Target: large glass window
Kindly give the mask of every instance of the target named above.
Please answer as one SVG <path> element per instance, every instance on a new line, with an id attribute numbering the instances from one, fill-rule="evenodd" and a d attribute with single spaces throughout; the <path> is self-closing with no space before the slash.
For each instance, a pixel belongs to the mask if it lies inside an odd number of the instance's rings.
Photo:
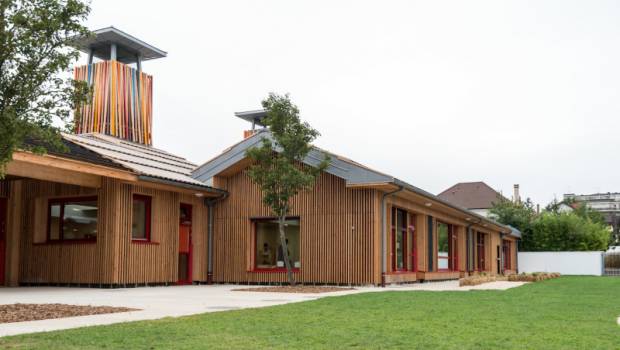
<path id="1" fill-rule="evenodd" d="M 437 227 L 437 248 L 438 270 L 449 270 L 454 271 L 458 269 L 457 258 L 457 237 L 453 225 L 447 224 L 442 222 L 438 222 Z"/>
<path id="2" fill-rule="evenodd" d="M 438 270 L 449 270 L 449 225 L 439 222 L 437 226 L 438 226 L 437 234 L 438 238 L 437 240 L 437 244 Z"/>
<path id="3" fill-rule="evenodd" d="M 392 248 L 393 252 L 392 267 L 394 271 L 402 271 L 407 270 L 407 212 L 401 209 L 393 208 L 392 211 Z"/>
<path id="4" fill-rule="evenodd" d="M 511 270 L 511 246 L 510 241 L 504 240 L 502 245 L 503 261 L 504 267 L 503 265 L 504 270 Z"/>
<path id="5" fill-rule="evenodd" d="M 86 197 L 82 198 L 77 198 L 55 199 L 49 201 L 48 214 L 48 241 L 63 241 L 96 240 L 97 233 L 98 213 L 98 208 L 97 197 Z"/>
<path id="6" fill-rule="evenodd" d="M 262 219 L 253 221 L 255 233 L 255 269 L 285 269 L 284 252 L 281 243 L 277 219 Z M 285 220 L 285 233 L 290 263 L 293 268 L 301 268 L 300 255 L 300 221 L 297 217 Z"/>
<path id="7" fill-rule="evenodd" d="M 484 271 L 486 270 L 485 263 L 485 234 L 481 232 L 477 232 L 476 241 L 476 254 L 477 258 L 476 263 L 476 270 L 480 271 Z"/>
<path id="8" fill-rule="evenodd" d="M 150 232 L 151 220 L 151 197 L 140 195 L 133 195 L 132 238 L 132 240 L 141 241 L 150 241 L 151 236 Z"/>

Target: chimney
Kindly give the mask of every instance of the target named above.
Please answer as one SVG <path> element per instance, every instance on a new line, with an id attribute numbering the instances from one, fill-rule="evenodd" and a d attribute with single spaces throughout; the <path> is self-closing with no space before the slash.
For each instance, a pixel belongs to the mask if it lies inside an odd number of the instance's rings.
<path id="1" fill-rule="evenodd" d="M 86 81 L 92 88 L 92 99 L 91 103 L 80 106 L 75 114 L 75 130 L 76 134 L 87 133 L 100 133 L 126 140 L 152 146 L 152 97 L 153 77 L 142 71 L 142 61 L 165 57 L 167 53 L 113 27 L 108 27 L 93 32 L 94 36 L 83 38 L 77 38 L 74 43 L 77 48 L 88 54 L 88 64 L 74 68 L 74 79 Z M 99 58 L 100 62 L 93 62 L 94 57 Z M 135 63 L 135 68 L 129 65 Z"/>
<path id="2" fill-rule="evenodd" d="M 519 190 L 519 184 L 514 184 L 514 192 L 513 199 L 515 203 L 520 203 L 521 201 Z"/>
<path id="3" fill-rule="evenodd" d="M 243 134 L 243 138 L 246 139 L 254 135 L 255 131 L 256 130 L 244 130 Z"/>

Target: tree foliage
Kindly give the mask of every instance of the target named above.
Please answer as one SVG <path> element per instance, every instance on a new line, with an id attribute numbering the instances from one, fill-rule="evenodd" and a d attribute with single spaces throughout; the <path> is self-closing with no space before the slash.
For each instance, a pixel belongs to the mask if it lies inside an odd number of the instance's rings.
<path id="1" fill-rule="evenodd" d="M 79 103 L 85 101 L 88 95 L 88 89 L 85 83 L 68 78 L 61 78 L 60 74 L 69 70 L 72 64 L 79 56 L 79 51 L 68 46 L 73 37 L 89 35 L 89 31 L 82 25 L 90 10 L 88 4 L 79 0 L 0 0 L 0 179 L 4 174 L 5 166 L 11 159 L 13 152 L 18 149 L 30 150 L 38 153 L 62 147 L 60 131 L 68 129 L 73 109 Z M 36 140 L 39 146 L 34 146 L 25 140 Z"/>
<path id="2" fill-rule="evenodd" d="M 513 226 L 522 232 L 522 239 L 520 245 L 521 251 L 572 251 L 605 250 L 609 243 L 611 234 L 604 221 L 601 214 L 584 206 L 576 206 L 575 210 L 568 212 L 561 212 L 560 207 L 561 202 L 553 201 L 538 215 L 534 209 L 532 203 L 529 199 L 525 202 L 521 203 L 506 201 L 495 204 L 491 211 L 495 219 L 501 223 Z"/>
<path id="3" fill-rule="evenodd" d="M 288 95 L 280 95 L 272 93 L 261 104 L 267 112 L 267 117 L 262 121 L 269 130 L 271 137 L 264 137 L 260 146 L 249 149 L 245 154 L 255 162 L 248 170 L 248 176 L 262 189 L 263 203 L 269 207 L 278 219 L 281 244 L 290 284 L 295 284 L 289 259 L 284 229 L 284 224 L 290 209 L 290 199 L 302 191 L 310 189 L 313 185 L 318 175 L 327 167 L 329 160 L 328 156 L 316 167 L 301 165 L 304 159 L 312 149 L 311 143 L 321 134 L 306 122 L 300 120 L 298 107 L 292 103 Z"/>

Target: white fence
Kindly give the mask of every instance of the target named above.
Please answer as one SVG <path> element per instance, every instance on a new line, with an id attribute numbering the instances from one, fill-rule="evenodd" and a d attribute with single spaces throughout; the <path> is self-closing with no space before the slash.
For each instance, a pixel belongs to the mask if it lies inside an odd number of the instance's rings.
<path id="1" fill-rule="evenodd" d="M 604 252 L 594 251 L 588 252 L 518 252 L 518 263 L 519 273 L 524 272 L 528 273 L 535 272 L 558 272 L 564 275 L 589 275 L 602 276 L 604 269 L 604 261 L 603 256 Z"/>

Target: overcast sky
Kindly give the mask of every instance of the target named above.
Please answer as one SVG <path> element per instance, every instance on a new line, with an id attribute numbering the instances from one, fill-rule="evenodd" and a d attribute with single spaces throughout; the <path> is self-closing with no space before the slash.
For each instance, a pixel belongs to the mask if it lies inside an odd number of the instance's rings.
<path id="1" fill-rule="evenodd" d="M 620 2 L 616 1 L 261 1 L 141 1 L 93 0 L 89 25 L 92 30 L 113 25 L 169 53 L 167 58 L 145 62 L 143 70 L 154 76 L 154 145 L 201 164 L 242 138 L 242 131 L 250 126 L 232 115 L 236 111 L 259 109 L 261 100 L 270 92 L 290 93 L 303 118 L 322 133 L 316 145 L 387 173 L 436 194 L 458 182 L 483 181 L 510 197 L 513 183 L 520 183 L 522 196 L 543 204 L 568 192 L 582 193 L 620 191 L 618 180 L 620 140 Z"/>

